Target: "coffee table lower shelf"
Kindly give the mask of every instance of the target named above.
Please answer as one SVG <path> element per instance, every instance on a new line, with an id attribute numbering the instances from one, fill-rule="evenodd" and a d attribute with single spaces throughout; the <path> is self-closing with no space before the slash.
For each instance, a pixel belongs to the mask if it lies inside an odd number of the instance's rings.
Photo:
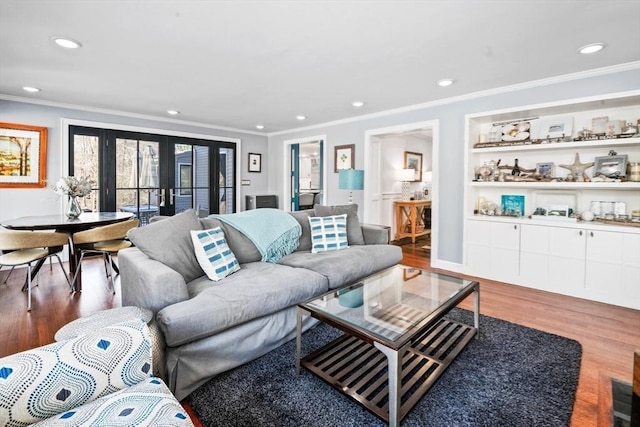
<path id="1" fill-rule="evenodd" d="M 388 362 L 386 356 L 372 345 L 350 335 L 344 335 L 301 359 L 300 364 L 387 422 L 389 422 Z M 436 325 L 413 341 L 402 356 L 402 366 L 399 420 L 402 420 L 476 334 L 476 328 L 442 318 Z"/>

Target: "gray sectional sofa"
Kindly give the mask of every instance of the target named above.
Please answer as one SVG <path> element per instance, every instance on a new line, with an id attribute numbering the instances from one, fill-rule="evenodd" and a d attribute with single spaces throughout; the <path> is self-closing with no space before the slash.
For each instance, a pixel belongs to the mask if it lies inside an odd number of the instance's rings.
<path id="1" fill-rule="evenodd" d="M 359 280 L 371 274 L 399 263 L 402 258 L 401 248 L 389 244 L 389 230 L 384 227 L 359 224 L 356 205 L 336 206 L 317 206 L 311 210 L 291 213 L 303 229 L 296 250 L 274 262 L 262 262 L 263 256 L 250 237 L 217 218 L 197 218 L 195 211 L 191 210 L 131 231 L 129 237 L 136 247 L 121 251 L 118 256 L 121 274 L 122 304 L 147 308 L 153 311 L 166 342 L 167 383 L 178 399 L 182 399 L 213 376 L 257 358 L 295 337 L 297 304 L 308 299 Z M 220 227 L 241 268 L 237 271 L 218 281 L 209 280 L 196 260 L 190 231 L 210 229 Z M 312 253 L 309 217 L 342 214 L 347 213 L 348 248 L 335 251 Z M 316 322 L 308 317 L 304 322 L 305 331 Z"/>

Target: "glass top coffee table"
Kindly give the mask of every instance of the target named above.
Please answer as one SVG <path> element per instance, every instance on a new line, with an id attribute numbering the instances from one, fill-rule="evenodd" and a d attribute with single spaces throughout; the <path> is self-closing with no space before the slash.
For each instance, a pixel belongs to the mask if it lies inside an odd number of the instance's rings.
<path id="1" fill-rule="evenodd" d="M 303 366 L 393 426 L 397 426 L 400 422 L 475 335 L 479 327 L 479 283 L 399 265 L 375 274 L 353 285 L 333 291 L 298 305 L 297 316 L 297 374 Z M 306 314 L 345 332 L 341 337 L 301 358 L 302 319 Z M 445 315 L 473 292 L 474 298 L 474 327 L 446 319 Z"/>

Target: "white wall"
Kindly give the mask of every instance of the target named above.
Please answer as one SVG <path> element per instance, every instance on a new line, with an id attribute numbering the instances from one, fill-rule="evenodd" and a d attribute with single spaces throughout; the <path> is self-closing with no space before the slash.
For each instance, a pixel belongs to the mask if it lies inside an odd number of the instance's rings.
<path id="1" fill-rule="evenodd" d="M 63 208 L 62 198 L 54 193 L 52 188 L 61 176 L 67 175 L 67 171 L 62 171 L 67 162 L 63 157 L 67 141 L 62 141 L 62 119 L 70 119 L 92 121 L 150 129 L 156 129 L 160 134 L 164 130 L 168 131 L 189 133 L 219 137 L 237 138 L 241 140 L 239 156 L 237 166 L 240 170 L 241 179 L 250 179 L 251 186 L 237 186 L 241 193 L 241 205 L 244 209 L 244 196 L 248 194 L 267 194 L 267 172 L 265 166 L 269 161 L 266 136 L 197 126 L 168 121 L 167 122 L 74 109 L 4 100 L 0 100 L 0 122 L 45 126 L 48 128 L 47 160 L 47 187 L 32 189 L 0 189 L 0 221 L 23 216 L 52 214 L 62 212 Z M 249 152 L 262 154 L 263 169 L 261 173 L 248 173 L 248 156 Z"/>
<path id="2" fill-rule="evenodd" d="M 364 151 L 364 135 L 367 130 L 439 119 L 439 154 L 432 162 L 438 162 L 440 174 L 434 181 L 438 182 L 439 199 L 436 208 L 440 219 L 435 232 L 439 235 L 438 259 L 432 261 L 432 265 L 454 268 L 462 263 L 463 202 L 464 139 L 466 114 L 615 92 L 640 89 L 640 79 L 637 64 L 632 67 L 621 67 L 622 71 L 611 69 L 558 78 L 469 96 L 459 99 L 446 100 L 412 108 L 404 108 L 384 114 L 375 114 L 328 124 L 269 135 L 269 192 L 276 194 L 283 194 L 282 184 L 285 168 L 281 155 L 284 141 L 319 134 L 326 134 L 328 164 L 333 165 L 335 145 L 355 144 L 355 161 L 357 170 L 365 166 Z M 348 195 L 338 189 L 338 175 L 330 171 L 326 185 L 326 203 L 331 204 L 346 204 Z M 364 197 L 363 192 L 354 192 L 354 200 L 362 209 Z"/>

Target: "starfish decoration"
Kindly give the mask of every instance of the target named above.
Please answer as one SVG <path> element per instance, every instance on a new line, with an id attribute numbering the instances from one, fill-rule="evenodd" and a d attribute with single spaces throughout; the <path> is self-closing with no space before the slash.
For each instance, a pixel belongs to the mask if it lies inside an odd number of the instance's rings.
<path id="1" fill-rule="evenodd" d="M 576 177 L 585 175 L 584 171 L 594 165 L 594 162 L 584 163 L 585 164 L 580 163 L 579 153 L 576 153 L 574 163 L 570 165 L 560 165 L 558 166 L 569 170 L 572 176 Z"/>

